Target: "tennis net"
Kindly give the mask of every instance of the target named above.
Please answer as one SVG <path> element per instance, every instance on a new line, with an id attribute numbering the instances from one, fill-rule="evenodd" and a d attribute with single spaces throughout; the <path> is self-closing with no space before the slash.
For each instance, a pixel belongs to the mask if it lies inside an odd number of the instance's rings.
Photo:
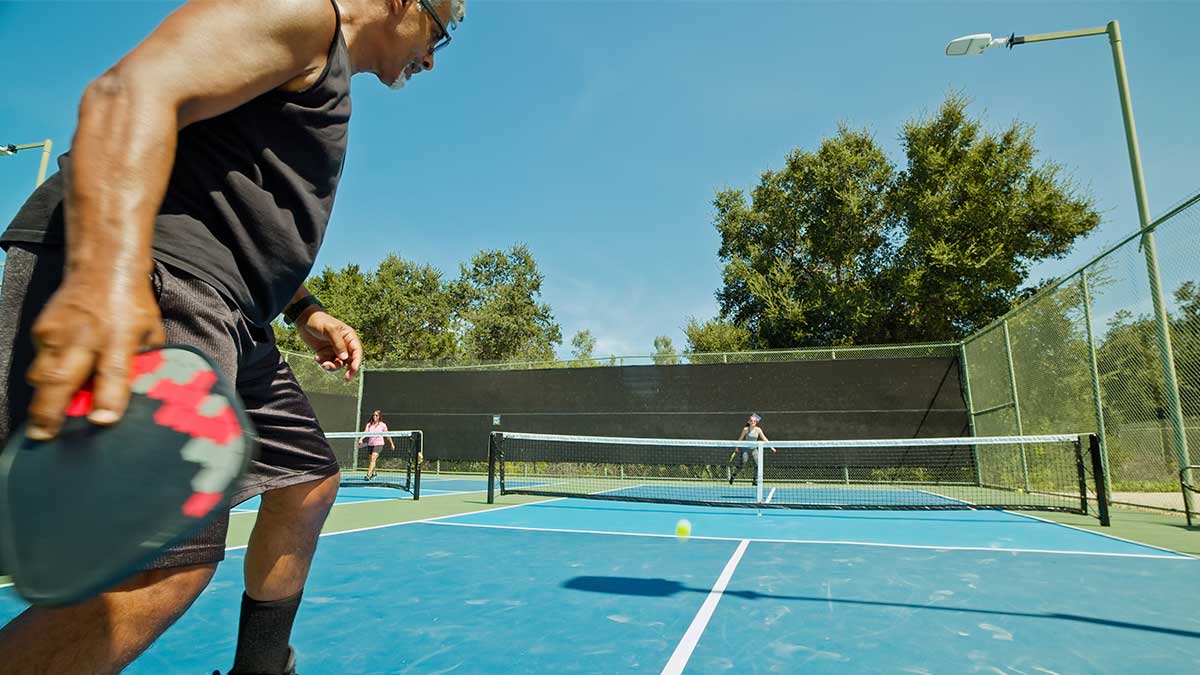
<path id="1" fill-rule="evenodd" d="M 333 447 L 341 466 L 341 487 L 381 487 L 398 489 L 413 493 L 415 499 L 419 498 L 420 488 L 420 464 L 422 457 L 423 433 L 417 430 L 367 433 L 363 432 L 340 432 L 326 433 L 326 437 Z"/>
<path id="2" fill-rule="evenodd" d="M 1072 435 L 874 440 L 792 441 L 770 442 L 599 437 L 493 432 L 489 451 L 489 498 L 499 493 L 726 506 L 828 509 L 998 509 L 1088 512 L 1090 474 L 1101 471 L 1095 437 Z"/>

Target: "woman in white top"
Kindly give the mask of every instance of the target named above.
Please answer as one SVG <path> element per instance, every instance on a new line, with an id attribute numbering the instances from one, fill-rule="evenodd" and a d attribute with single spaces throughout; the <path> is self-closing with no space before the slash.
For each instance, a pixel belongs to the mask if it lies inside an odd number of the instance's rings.
<path id="1" fill-rule="evenodd" d="M 359 447 L 366 445 L 370 450 L 370 460 L 366 480 L 372 480 L 376 474 L 376 464 L 385 440 L 384 436 L 371 436 L 360 440 Z M 383 422 L 380 410 L 374 410 L 364 430 L 365 433 L 380 433 L 389 431 L 387 425 Z M 387 442 L 395 452 L 395 446 L 392 437 L 386 437 Z"/>
<path id="2" fill-rule="evenodd" d="M 767 442 L 769 440 L 760 426 L 761 417 L 756 414 L 751 414 L 741 432 L 737 441 L 747 440 Z M 745 465 L 754 461 L 754 451 L 749 448 L 736 448 L 730 460 L 733 466 L 728 482 L 732 485 L 737 475 Z"/>

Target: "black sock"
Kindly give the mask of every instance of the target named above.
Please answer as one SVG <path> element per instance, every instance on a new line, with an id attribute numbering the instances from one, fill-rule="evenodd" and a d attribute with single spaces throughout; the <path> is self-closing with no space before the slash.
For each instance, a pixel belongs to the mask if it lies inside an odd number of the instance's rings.
<path id="1" fill-rule="evenodd" d="M 243 673 L 281 674 L 288 660 L 290 635 L 295 617 L 301 601 L 302 592 L 290 597 L 276 601 L 260 602 L 243 593 L 237 645 L 233 669 L 230 674 Z"/>

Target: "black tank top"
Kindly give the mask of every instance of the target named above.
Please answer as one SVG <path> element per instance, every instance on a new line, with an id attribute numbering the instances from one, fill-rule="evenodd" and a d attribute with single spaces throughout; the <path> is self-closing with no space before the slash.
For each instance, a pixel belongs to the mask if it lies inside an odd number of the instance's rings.
<path id="1" fill-rule="evenodd" d="M 351 108 L 350 93 L 351 68 L 339 18 L 324 71 L 316 83 L 303 92 L 272 91 L 218 116 L 192 124 L 179 132 L 175 161 L 164 200 L 154 225 L 153 257 L 210 283 L 240 308 L 250 321 L 263 326 L 277 316 L 310 272 L 323 239 L 343 166 Z M 71 170 L 68 152 L 58 159 L 60 171 L 41 185 L 25 203 L 0 239 L 4 247 L 13 242 L 63 244 L 63 174 Z"/>

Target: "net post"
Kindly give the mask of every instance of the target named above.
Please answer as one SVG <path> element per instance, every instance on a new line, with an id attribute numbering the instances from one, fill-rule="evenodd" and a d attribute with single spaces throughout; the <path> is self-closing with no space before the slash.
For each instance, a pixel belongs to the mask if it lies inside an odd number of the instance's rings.
<path id="1" fill-rule="evenodd" d="M 488 477 L 487 500 L 487 504 L 495 504 L 495 499 L 494 491 L 495 483 L 495 473 L 498 450 L 498 436 L 501 432 L 491 432 L 489 439 L 488 456 Z"/>
<path id="2" fill-rule="evenodd" d="M 1099 439 L 1096 434 L 1088 434 L 1089 450 L 1093 473 L 1093 479 L 1097 496 L 1099 521 L 1102 526 L 1110 526 L 1110 519 L 1106 486 L 1106 479 L 1103 460 L 1100 448 Z"/>
<path id="3" fill-rule="evenodd" d="M 1080 501 L 1080 512 L 1086 515 L 1088 511 L 1086 472 L 1082 449 L 1082 437 L 1077 437 L 1074 443 L 1074 448 L 1076 460 L 1078 478 Z"/>
<path id="4" fill-rule="evenodd" d="M 412 473 L 412 491 L 414 500 L 420 500 L 421 467 L 423 456 L 423 431 L 414 431 L 414 453 L 410 466 L 410 470 Z"/>
<path id="5" fill-rule="evenodd" d="M 351 439 L 352 443 L 352 471 L 357 472 L 359 467 L 359 452 L 360 448 L 359 444 L 361 439 L 366 437 L 355 437 Z"/>
<path id="6" fill-rule="evenodd" d="M 1180 478 L 1180 487 L 1184 506 L 1186 522 L 1188 528 L 1192 528 L 1192 512 L 1189 491 L 1188 474 L 1194 468 L 1200 468 L 1200 467 L 1189 466 L 1180 470 L 1179 474 Z"/>
<path id="7" fill-rule="evenodd" d="M 755 452 L 756 452 L 756 504 L 763 504 L 763 463 L 764 449 L 763 442 L 760 441 L 757 445 Z"/>
<path id="8" fill-rule="evenodd" d="M 1188 519 L 1188 528 L 1192 527 L 1192 492 L 1196 491 L 1192 484 L 1188 483 L 1188 473 L 1200 470 L 1200 466 L 1196 465 L 1189 465 L 1180 469 L 1180 491 L 1183 492 L 1183 517 Z"/>

